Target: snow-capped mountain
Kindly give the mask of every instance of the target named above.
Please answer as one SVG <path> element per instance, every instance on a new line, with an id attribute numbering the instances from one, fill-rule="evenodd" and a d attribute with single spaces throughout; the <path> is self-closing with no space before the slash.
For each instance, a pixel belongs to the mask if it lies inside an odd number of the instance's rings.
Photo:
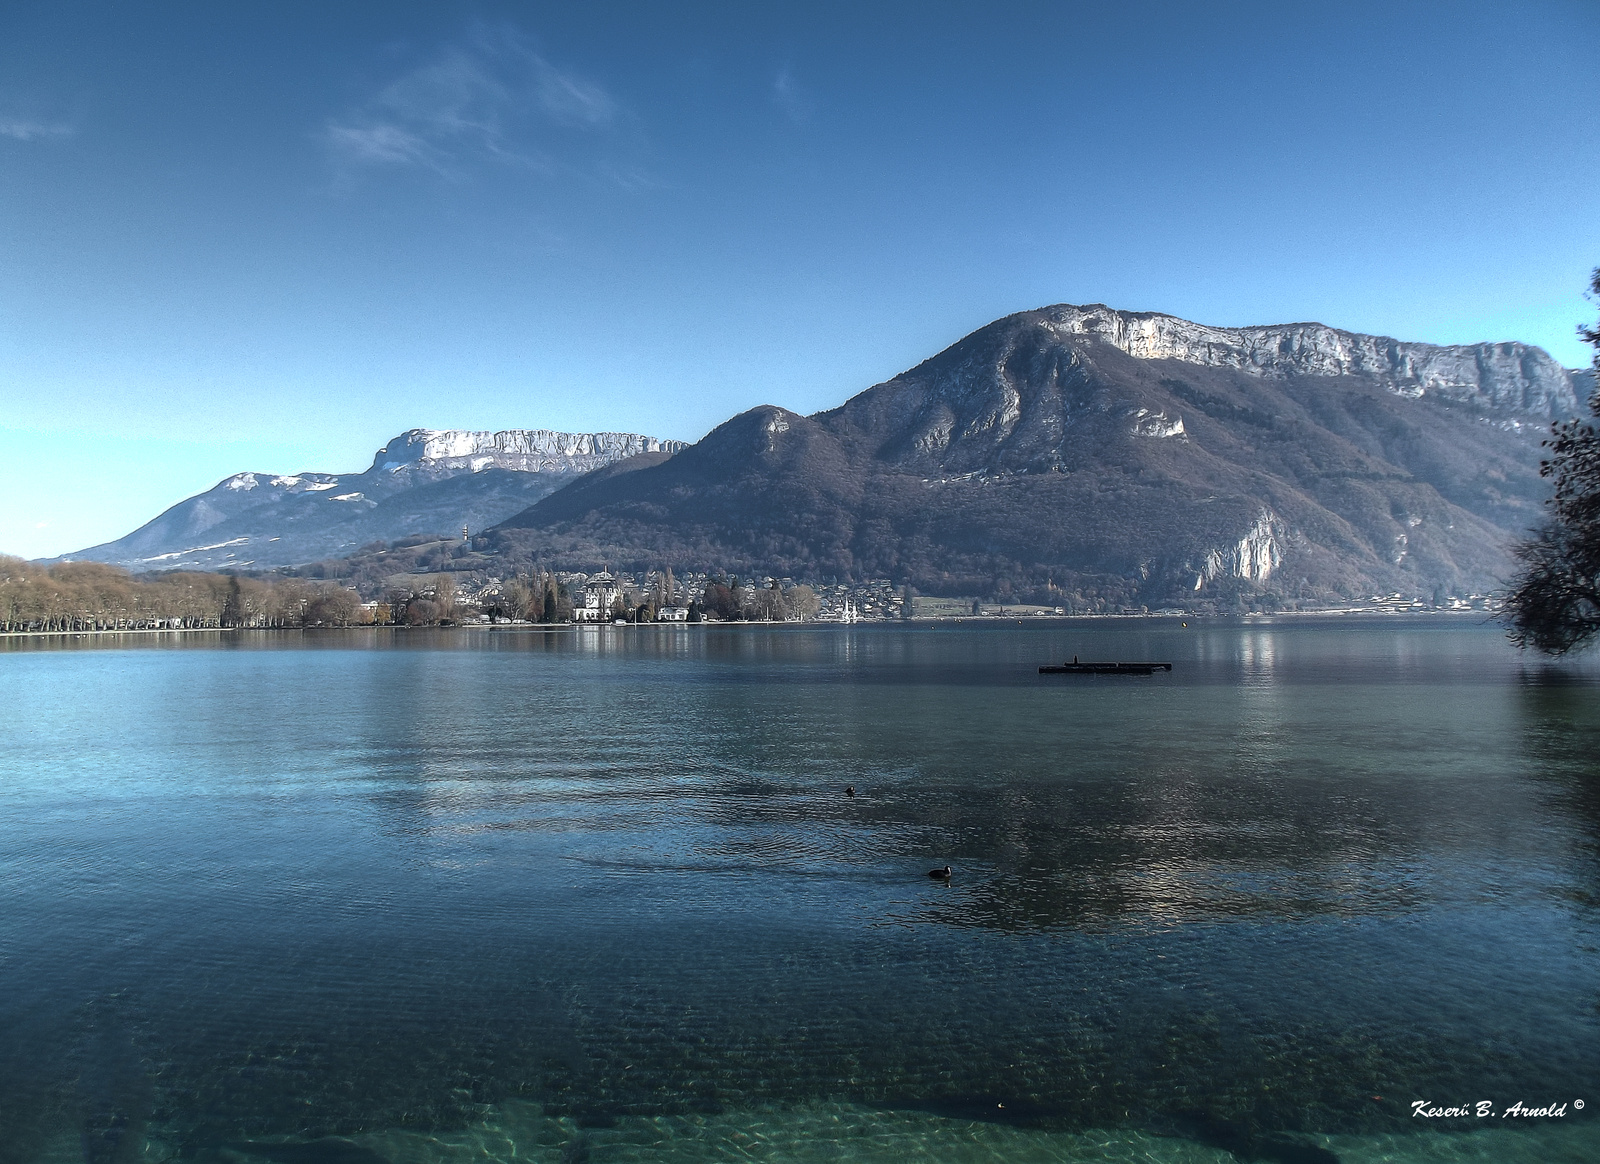
<path id="1" fill-rule="evenodd" d="M 349 553 L 366 543 L 418 534 L 452 534 L 481 529 L 517 512 L 583 473 L 644 453 L 671 453 L 684 444 L 628 433 L 568 433 L 545 430 L 472 431 L 413 429 L 399 435 L 378 450 L 369 469 L 352 475 L 311 472 L 285 475 L 245 471 L 228 477 L 209 490 L 178 503 L 123 538 L 65 556 L 61 560 L 99 560 L 134 570 L 256 568 L 296 564 Z"/>

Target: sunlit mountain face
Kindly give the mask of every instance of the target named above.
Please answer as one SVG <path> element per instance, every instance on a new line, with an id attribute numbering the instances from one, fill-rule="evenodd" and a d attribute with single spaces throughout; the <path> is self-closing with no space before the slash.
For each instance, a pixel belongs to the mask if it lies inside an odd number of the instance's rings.
<path id="1" fill-rule="evenodd" d="M 276 567 L 349 554 L 364 544 L 422 534 L 460 535 L 463 528 L 478 530 L 512 514 L 582 474 L 631 456 L 680 449 L 682 443 L 627 433 L 569 433 L 535 429 L 492 432 L 413 429 L 399 435 L 378 450 L 369 469 L 353 474 L 304 473 L 289 475 L 243 472 L 230 476 L 206 492 L 182 501 L 124 538 L 66 556 L 71 559 L 109 562 L 132 570 Z"/>

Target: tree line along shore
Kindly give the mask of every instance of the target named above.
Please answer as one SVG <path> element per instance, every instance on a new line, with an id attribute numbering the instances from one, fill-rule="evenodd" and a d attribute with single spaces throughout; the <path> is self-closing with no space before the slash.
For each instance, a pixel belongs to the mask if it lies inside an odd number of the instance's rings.
<path id="1" fill-rule="evenodd" d="M 65 632 L 223 628 L 228 627 L 293 628 L 318 625 L 345 626 L 372 621 L 371 613 L 354 592 L 334 584 L 293 578 L 269 579 L 244 578 L 200 572 L 169 572 L 135 575 L 117 567 L 91 562 L 59 563 L 46 567 L 9 557 L 0 557 L 0 632 Z"/>
<path id="2" fill-rule="evenodd" d="M 381 600 L 364 602 L 357 591 L 336 581 L 274 575 L 253 576 L 181 571 L 135 574 L 114 566 L 91 562 L 71 562 L 42 566 L 14 557 L 0 556 L 0 633 L 74 633 L 108 631 L 215 629 L 292 629 L 373 625 L 432 626 L 503 619 L 535 623 L 568 623 L 574 620 L 574 594 L 553 572 L 539 570 L 519 576 L 485 594 L 467 597 L 452 573 L 432 574 L 422 586 L 391 589 Z M 737 579 L 714 579 L 689 606 L 691 621 L 783 620 L 815 617 L 817 598 L 808 587 L 792 587 L 785 593 L 759 586 L 741 586 Z M 653 621 L 659 609 L 673 600 L 669 571 L 665 573 L 666 586 L 619 593 L 602 620 Z"/>
<path id="3" fill-rule="evenodd" d="M 360 627 L 418 627 L 505 622 L 564 625 L 575 621 L 574 602 L 584 604 L 583 587 L 551 571 L 536 569 L 503 583 L 474 587 L 471 577 L 445 573 L 412 576 L 412 586 L 390 586 L 379 600 L 367 600 L 343 581 L 274 574 L 252 576 L 183 571 L 137 574 L 101 563 L 73 562 L 44 566 L 0 555 L 0 635 L 240 629 L 269 630 Z M 757 622 L 837 619 L 836 609 L 820 610 L 819 595 L 809 586 L 720 576 L 695 576 L 689 585 L 674 585 L 671 571 L 653 572 L 643 583 L 620 587 L 605 612 L 587 611 L 590 622 L 653 622 L 663 607 L 686 602 L 690 622 Z M 1049 613 L 1092 616 L 1241 614 L 1247 611 L 1143 610 L 1079 611 L 984 604 L 969 600 L 913 598 L 909 588 L 884 602 L 882 593 L 873 593 L 883 610 L 864 614 L 864 620 L 1011 618 Z M 1300 613 L 1435 613 L 1446 610 L 1493 611 L 1487 600 L 1441 604 L 1406 600 L 1399 594 L 1351 606 Z M 1287 613 L 1263 608 L 1259 613 Z"/>

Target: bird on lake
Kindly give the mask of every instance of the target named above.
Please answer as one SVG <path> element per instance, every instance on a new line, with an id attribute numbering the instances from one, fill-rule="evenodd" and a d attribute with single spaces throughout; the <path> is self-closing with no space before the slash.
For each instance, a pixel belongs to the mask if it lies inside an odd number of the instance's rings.
<path id="1" fill-rule="evenodd" d="M 844 791 L 844 794 L 848 797 L 853 797 L 856 795 L 856 791 L 853 785 L 849 785 Z"/>
<path id="2" fill-rule="evenodd" d="M 951 879 L 952 873 L 952 868 L 948 865 L 942 868 L 933 869 L 928 872 L 928 877 L 938 880 L 947 881 Z"/>

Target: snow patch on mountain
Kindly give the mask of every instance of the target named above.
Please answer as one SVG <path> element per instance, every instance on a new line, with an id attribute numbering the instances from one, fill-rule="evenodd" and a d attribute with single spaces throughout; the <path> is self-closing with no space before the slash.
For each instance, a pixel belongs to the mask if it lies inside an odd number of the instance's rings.
<path id="1" fill-rule="evenodd" d="M 547 430 L 525 430 L 485 431 L 411 429 L 390 440 L 377 454 L 370 471 L 399 472 L 418 465 L 466 469 L 475 473 L 491 466 L 526 472 L 585 472 L 641 453 L 662 451 L 675 452 L 687 446 L 683 443 L 636 434 L 612 432 L 592 433 L 570 433 Z"/>
<path id="2" fill-rule="evenodd" d="M 191 555 L 248 543 L 251 539 L 247 537 L 241 537 L 210 545 L 196 547 L 152 556 L 140 560 L 147 563 L 168 562 Z"/>
<path id="3" fill-rule="evenodd" d="M 1185 435 L 1185 431 L 1182 417 L 1169 418 L 1164 411 L 1153 412 L 1145 408 L 1139 408 L 1133 415 L 1132 432 L 1136 435 L 1161 439 Z"/>

